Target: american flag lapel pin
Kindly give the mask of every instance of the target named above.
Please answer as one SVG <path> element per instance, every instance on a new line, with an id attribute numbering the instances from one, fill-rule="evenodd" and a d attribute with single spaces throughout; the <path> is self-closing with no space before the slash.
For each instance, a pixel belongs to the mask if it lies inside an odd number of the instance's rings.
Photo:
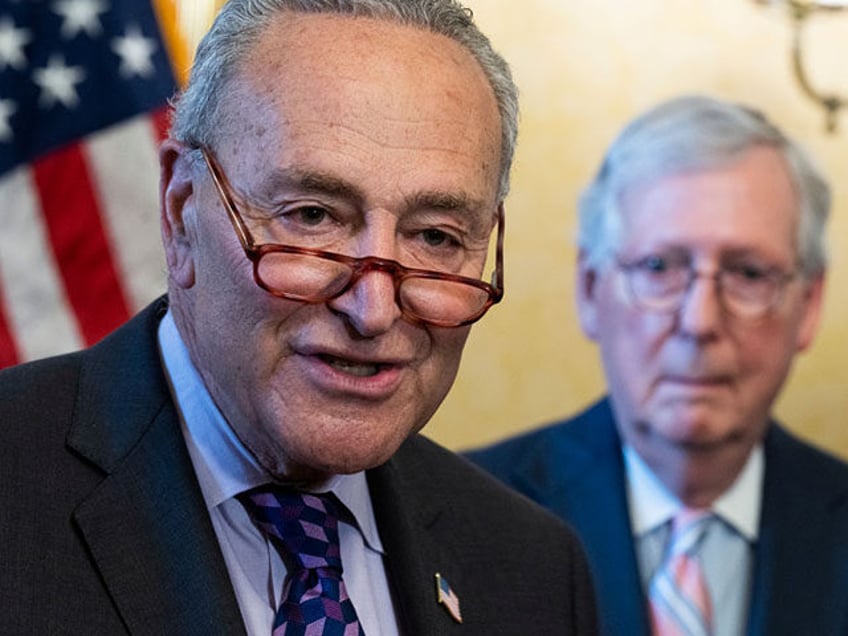
<path id="1" fill-rule="evenodd" d="M 443 605 L 454 620 L 458 623 L 462 623 L 459 598 L 452 589 L 447 581 L 438 571 L 435 575 L 437 591 L 437 602 Z"/>

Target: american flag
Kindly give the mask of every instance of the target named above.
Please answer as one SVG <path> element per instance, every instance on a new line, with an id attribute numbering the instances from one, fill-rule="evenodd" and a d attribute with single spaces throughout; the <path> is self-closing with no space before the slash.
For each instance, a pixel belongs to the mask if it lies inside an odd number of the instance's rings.
<path id="1" fill-rule="evenodd" d="M 436 573 L 437 597 L 437 602 L 444 605 L 451 617 L 458 623 L 462 623 L 459 598 L 452 589 L 447 581 L 440 573 Z"/>
<path id="2" fill-rule="evenodd" d="M 172 0 L 0 0 L 0 367 L 93 344 L 165 290 L 165 270 L 159 235 L 157 145 L 167 130 L 166 100 L 174 94 L 177 83 L 172 64 L 184 66 L 187 58 L 177 36 Z"/>

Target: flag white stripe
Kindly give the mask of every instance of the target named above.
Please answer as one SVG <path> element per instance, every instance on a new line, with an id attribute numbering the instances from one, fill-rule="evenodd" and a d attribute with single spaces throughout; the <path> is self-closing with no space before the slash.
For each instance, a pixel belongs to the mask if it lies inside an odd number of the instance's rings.
<path id="1" fill-rule="evenodd" d="M 141 116 L 90 136 L 84 145 L 84 150 L 92 175 L 92 181 L 101 202 L 104 229 L 111 245 L 112 253 L 131 311 L 139 310 L 166 290 L 165 267 L 160 235 L 158 189 L 159 175 L 158 150 L 155 131 L 149 117 Z"/>
<path id="2" fill-rule="evenodd" d="M 83 343 L 74 315 L 65 295 L 62 281 L 44 225 L 38 200 L 34 193 L 36 187 L 28 168 L 23 167 L 6 174 L 0 181 L 0 270 L 8 323 L 22 360 L 27 360 L 78 349 Z"/>

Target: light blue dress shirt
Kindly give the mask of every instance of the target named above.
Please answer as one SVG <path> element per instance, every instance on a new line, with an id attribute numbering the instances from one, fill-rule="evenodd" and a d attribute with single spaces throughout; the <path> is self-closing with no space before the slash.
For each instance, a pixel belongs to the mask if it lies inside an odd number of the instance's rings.
<path id="1" fill-rule="evenodd" d="M 235 496 L 244 491 L 273 481 L 235 435 L 212 400 L 192 362 L 169 311 L 160 324 L 158 335 L 161 354 L 181 420 L 182 430 L 224 558 L 247 631 L 250 636 L 269 636 L 281 594 L 286 574 L 285 564 L 274 546 L 255 526 Z M 391 636 L 399 633 L 383 558 L 384 554 L 364 473 L 334 476 L 314 491 L 333 491 L 352 513 L 359 527 L 340 521 L 339 531 L 345 582 L 365 633 Z"/>
<path id="2" fill-rule="evenodd" d="M 714 503 L 712 510 L 715 515 L 701 548 L 701 561 L 712 603 L 714 636 L 743 636 L 746 628 L 752 581 L 753 547 L 757 539 L 761 505 L 764 460 L 762 446 L 757 446 L 750 455 L 740 475 L 728 490 Z M 672 495 L 631 447 L 625 447 L 624 454 L 631 521 L 642 583 L 646 598 L 652 577 L 663 562 L 670 537 L 670 521 L 682 507 L 681 503 Z"/>

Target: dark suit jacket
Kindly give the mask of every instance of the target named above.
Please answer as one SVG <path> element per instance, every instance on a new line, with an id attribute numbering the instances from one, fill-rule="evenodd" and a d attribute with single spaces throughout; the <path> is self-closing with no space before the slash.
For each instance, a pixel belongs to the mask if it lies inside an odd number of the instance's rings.
<path id="1" fill-rule="evenodd" d="M 754 578 L 747 633 L 753 635 L 848 635 L 848 465 L 799 441 L 775 423 L 765 438 L 765 476 L 759 539 L 754 550 Z M 530 497 L 573 525 L 585 545 L 595 579 L 604 633 L 611 635 L 636 636 L 649 634 L 647 603 L 641 587 L 635 550 L 631 535 L 622 452 L 610 405 L 605 399 L 569 421 L 560 422 L 485 449 L 469 452 L 468 457 L 520 492 Z"/>
<path id="2" fill-rule="evenodd" d="M 175 636 L 244 634 L 244 628 L 231 584 L 179 427 L 177 414 L 160 363 L 155 332 L 166 305 L 161 300 L 93 349 L 0 371 L 0 634 L 166 634 Z M 367 473 L 396 607 L 405 635 L 596 634 L 596 614 L 585 559 L 576 540 L 558 519 L 505 488 L 470 464 L 421 437 L 410 439 L 388 463 Z M 458 625 L 436 601 L 435 572 L 443 574 L 460 599 L 464 625 Z"/>

